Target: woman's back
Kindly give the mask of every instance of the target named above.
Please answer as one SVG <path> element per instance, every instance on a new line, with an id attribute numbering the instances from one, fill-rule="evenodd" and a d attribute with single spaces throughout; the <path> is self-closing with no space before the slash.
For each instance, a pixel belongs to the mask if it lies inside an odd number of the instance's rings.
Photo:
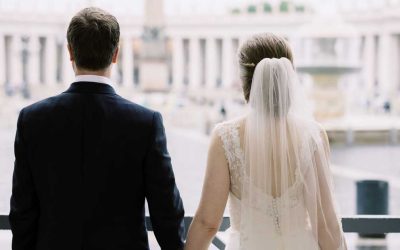
<path id="1" fill-rule="evenodd" d="M 244 136 L 245 136 L 246 118 L 242 117 L 233 120 L 224 122 L 217 125 L 215 131 L 219 136 L 223 143 L 225 155 L 229 163 L 229 167 L 231 176 L 231 191 L 236 197 L 240 199 L 241 193 L 241 187 L 240 178 L 243 174 L 242 172 L 244 168 L 245 160 L 244 145 L 245 141 Z M 301 145 L 295 145 L 291 144 L 287 152 L 287 164 L 293 163 L 293 166 L 288 173 L 289 184 L 294 186 L 300 182 L 300 169 L 294 159 L 293 154 L 296 149 L 292 147 L 301 147 Z M 272 173 L 272 175 L 276 175 L 276 178 L 272 178 L 271 186 L 276 187 L 275 189 L 271 190 L 270 196 L 278 198 L 281 194 L 281 189 L 279 191 L 280 183 L 273 183 L 282 179 L 280 177 L 281 172 L 276 173 Z M 276 162 L 277 166 L 282 163 Z M 265 140 L 272 140 L 269 138 L 265 138 Z"/>
<path id="2" fill-rule="evenodd" d="M 230 192 L 229 207 L 231 222 L 230 238 L 228 248 L 226 249 L 240 249 L 240 244 L 246 244 L 245 239 L 249 242 L 247 244 L 248 249 L 264 249 L 267 243 L 270 249 L 319 249 L 317 242 L 313 236 L 310 225 L 307 218 L 307 212 L 304 204 L 303 181 L 299 166 L 289 174 L 292 181 L 289 188 L 282 193 L 278 190 L 274 193 L 270 194 L 260 191 L 251 195 L 257 200 L 252 208 L 242 208 L 241 197 L 243 188 L 245 164 L 244 142 L 245 126 L 246 125 L 245 118 L 241 118 L 216 125 L 215 132 L 220 136 L 228 164 L 230 176 Z M 241 225 L 246 226 L 246 224 L 241 222 L 242 209 L 250 209 L 253 214 L 256 221 L 252 226 L 245 237 L 240 236 Z M 284 232 L 281 226 L 290 223 L 294 226 Z M 288 151 L 288 158 L 292 157 Z M 281 186 L 278 183 L 272 186 Z M 280 177 L 275 179 L 280 180 Z"/>

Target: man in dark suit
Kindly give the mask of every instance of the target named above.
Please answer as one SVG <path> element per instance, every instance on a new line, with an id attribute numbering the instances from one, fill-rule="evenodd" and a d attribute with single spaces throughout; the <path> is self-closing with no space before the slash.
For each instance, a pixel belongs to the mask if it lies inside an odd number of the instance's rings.
<path id="1" fill-rule="evenodd" d="M 183 205 L 176 185 L 169 155 L 167 150 L 165 132 L 160 114 L 133 103 L 118 96 L 110 85 L 111 64 L 117 62 L 119 37 L 119 25 L 115 17 L 100 9 L 94 8 L 87 8 L 76 14 L 70 22 L 67 35 L 70 57 L 76 76 L 75 82 L 63 93 L 26 107 L 20 112 L 15 143 L 15 164 L 11 202 L 10 221 L 13 235 L 12 250 L 134 250 L 149 249 L 145 220 L 145 198 L 147 202 L 156 238 L 162 249 L 183 249 L 184 226 L 183 222 L 184 212 Z"/>

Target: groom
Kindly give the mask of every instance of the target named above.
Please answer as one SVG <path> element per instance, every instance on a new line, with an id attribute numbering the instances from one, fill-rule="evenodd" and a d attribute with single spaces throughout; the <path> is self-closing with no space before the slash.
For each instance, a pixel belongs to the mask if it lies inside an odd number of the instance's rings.
<path id="1" fill-rule="evenodd" d="M 156 238 L 162 249 L 174 250 L 183 249 L 184 226 L 183 222 L 184 212 L 183 205 L 175 181 L 167 146 L 161 115 L 122 98 L 115 93 L 110 80 L 111 64 L 117 61 L 120 30 L 116 18 L 103 10 L 96 8 L 86 8 L 75 15 L 70 22 L 67 35 L 70 58 L 76 77 L 68 90 L 57 96 L 49 98 L 25 108 L 20 112 L 15 143 L 15 164 L 11 202 L 10 221 L 13 235 L 12 250 L 140 250 L 149 249 L 145 220 L 145 198 L 147 201 L 152 223 Z"/>

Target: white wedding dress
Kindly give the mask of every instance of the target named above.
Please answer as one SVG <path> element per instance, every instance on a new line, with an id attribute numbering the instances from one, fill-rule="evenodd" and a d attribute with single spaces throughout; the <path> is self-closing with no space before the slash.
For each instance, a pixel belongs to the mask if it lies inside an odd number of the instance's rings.
<path id="1" fill-rule="evenodd" d="M 294 250 L 305 249 L 310 250 L 319 249 L 317 241 L 312 234 L 310 226 L 307 220 L 307 212 L 303 200 L 303 187 L 300 174 L 296 171 L 296 181 L 290 189 L 284 194 L 290 201 L 290 207 L 288 211 L 296 214 L 301 223 L 292 223 L 298 227 L 292 229 L 292 233 L 288 234 L 282 235 L 280 231 L 280 224 L 286 222 L 282 221 L 289 217 L 284 214 L 279 214 L 278 209 L 280 203 L 281 197 L 275 198 L 269 195 L 263 194 L 259 194 L 260 198 L 259 202 L 262 203 L 259 207 L 267 207 L 267 210 L 259 210 L 255 206 L 254 211 L 257 216 L 258 226 L 251 231 L 251 237 L 259 240 L 251 243 L 251 250 L 265 249 L 272 250 L 278 250 L 282 249 L 289 250 Z M 229 239 L 226 250 L 236 250 L 240 249 L 241 211 L 240 190 L 242 185 L 244 164 L 244 152 L 240 144 L 241 140 L 239 134 L 240 120 L 234 120 L 217 125 L 216 130 L 222 141 L 230 172 L 231 190 L 229 197 L 229 209 L 231 226 L 229 230 Z M 296 217 L 292 215 L 290 218 Z M 300 242 L 301 248 L 299 246 Z"/>
<path id="2" fill-rule="evenodd" d="M 287 58 L 275 59 L 264 58 L 255 66 L 249 102 L 249 112 L 245 118 L 219 124 L 214 131 L 220 137 L 224 150 L 230 174 L 230 192 L 229 205 L 231 220 L 230 236 L 227 249 L 234 250 L 345 250 L 346 246 L 340 221 L 337 216 L 336 205 L 334 201 L 332 177 L 329 167 L 329 145 L 322 130 L 305 105 L 307 98 L 301 94 L 293 66 Z"/>

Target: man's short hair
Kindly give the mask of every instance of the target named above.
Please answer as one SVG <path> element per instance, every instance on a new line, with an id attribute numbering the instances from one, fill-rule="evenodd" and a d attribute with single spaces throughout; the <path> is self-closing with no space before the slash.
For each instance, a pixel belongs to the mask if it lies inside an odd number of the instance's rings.
<path id="1" fill-rule="evenodd" d="M 101 70 L 107 68 L 112 62 L 113 56 L 118 46 L 120 34 L 120 28 L 117 20 L 114 16 L 103 10 L 98 8 L 90 7 L 79 11 L 72 19 L 68 27 L 67 36 L 68 43 L 72 50 L 76 66 L 79 68 L 90 70 Z"/>

